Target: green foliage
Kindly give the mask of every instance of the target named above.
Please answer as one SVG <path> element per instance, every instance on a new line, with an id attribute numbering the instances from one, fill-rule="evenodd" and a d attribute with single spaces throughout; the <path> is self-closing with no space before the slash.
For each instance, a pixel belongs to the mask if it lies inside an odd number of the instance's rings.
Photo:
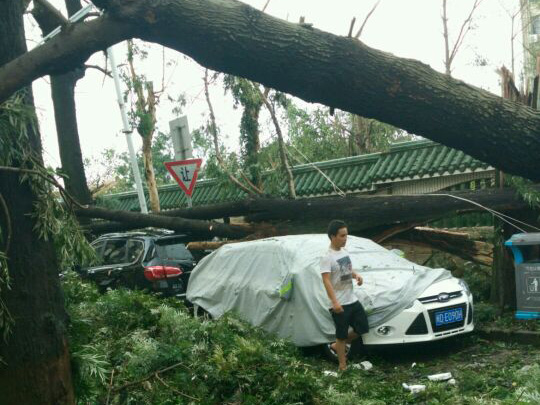
<path id="1" fill-rule="evenodd" d="M 81 281 L 74 273 L 68 273 L 64 279 L 67 308 L 72 321 L 69 332 L 75 385 L 79 404 L 104 403 L 110 390 L 110 404 L 296 404 L 337 405 L 360 404 L 508 404 L 537 402 L 540 355 L 539 349 L 483 341 L 474 336 L 465 337 L 416 347 L 392 347 L 366 355 L 375 367 L 369 371 L 360 370 L 351 365 L 348 371 L 335 377 L 326 375 L 322 372 L 337 367 L 318 358 L 304 356 L 288 342 L 268 335 L 231 315 L 212 321 L 193 318 L 178 300 L 164 299 L 138 291 L 114 290 L 100 296 L 94 286 Z M 449 371 L 457 381 L 456 385 L 427 381 L 427 375 Z M 402 382 L 428 385 L 425 392 L 413 395 L 403 390 Z"/>
<path id="2" fill-rule="evenodd" d="M 98 403 L 106 396 L 111 375 L 114 369 L 113 387 L 120 387 L 134 381 L 145 380 L 126 389 L 114 390 L 113 403 L 190 403 L 189 397 L 200 399 L 202 403 L 311 403 L 316 390 L 317 380 L 311 367 L 298 360 L 299 354 L 291 344 L 271 337 L 232 316 L 227 316 L 217 321 L 201 321 L 190 316 L 179 300 L 163 299 L 137 291 L 115 290 L 99 296 L 94 287 L 79 280 L 72 272 L 65 276 L 64 287 L 68 311 L 72 321 L 69 333 L 76 387 L 79 403 Z M 155 376 L 154 372 L 175 366 L 171 369 Z"/>
<path id="3" fill-rule="evenodd" d="M 293 147 L 288 150 L 300 162 L 305 162 L 301 156 L 305 156 L 309 162 L 316 162 L 356 155 L 387 150 L 391 143 L 413 139 L 407 133 L 392 126 L 373 120 L 338 111 L 332 117 L 326 108 L 318 108 L 313 111 L 309 112 L 296 106 L 292 103 L 287 103 L 287 119 L 289 126 L 289 144 Z"/>
<path id="4" fill-rule="evenodd" d="M 540 366 L 538 363 L 533 365 L 524 367 L 516 372 L 514 379 L 519 388 L 515 391 L 514 395 L 516 399 L 516 403 L 529 403 L 536 404 L 540 403 Z"/>
<path id="5" fill-rule="evenodd" d="M 241 105 L 243 109 L 240 125 L 240 144 L 243 166 L 255 183 L 259 183 L 262 169 L 258 162 L 258 155 L 260 148 L 260 144 L 259 135 L 260 131 L 259 124 L 259 115 L 263 104 L 263 100 L 260 92 L 259 85 L 246 79 L 230 75 L 225 75 L 223 80 L 226 91 L 230 91 L 233 97 L 235 109 Z"/>
<path id="6" fill-rule="evenodd" d="M 105 183 L 110 182 L 114 183 L 111 187 L 107 188 L 107 192 L 121 192 L 133 190 L 135 186 L 133 174 L 129 157 L 127 152 L 118 153 L 112 149 L 107 149 L 102 152 L 101 159 L 95 162 L 86 161 L 86 166 L 94 165 L 99 167 L 102 174 L 92 179 L 93 187 L 98 187 Z M 171 184 L 170 175 L 163 163 L 174 160 L 174 156 L 171 139 L 166 133 L 158 132 L 154 139 L 152 149 L 152 156 L 154 167 L 154 172 L 157 185 Z M 137 155 L 137 162 L 139 167 L 143 167 L 143 158 L 140 152 Z M 146 182 L 142 185 L 146 188 Z"/>
<path id="7" fill-rule="evenodd" d="M 533 188 L 534 184 L 531 180 L 516 176 L 510 176 L 506 175 L 505 180 L 511 187 L 515 188 L 519 196 L 535 210 L 540 210 L 540 191 L 538 191 Z"/>
<path id="8" fill-rule="evenodd" d="M 31 147 L 31 141 L 29 135 L 29 130 L 35 130 L 35 116 L 32 107 L 27 106 L 24 92 L 19 92 L 0 106 L 0 165 L 18 167 L 28 172 L 21 172 L 20 181 L 28 183 L 35 197 L 35 208 L 32 214 L 35 220 L 34 231 L 42 240 L 52 240 L 55 249 L 60 271 L 68 268 L 76 261 L 83 259 L 91 262 L 94 254 L 71 211 L 53 192 L 51 183 L 56 176 L 54 171 L 45 169 L 41 163 L 41 159 Z M 0 256 L 0 288 L 9 288 L 9 276 L 7 262 L 4 252 Z M 0 299 L 0 328 L 6 337 L 12 320 L 4 304 Z M 2 229 L 0 233 L 2 238 L 7 238 L 8 229 Z"/>

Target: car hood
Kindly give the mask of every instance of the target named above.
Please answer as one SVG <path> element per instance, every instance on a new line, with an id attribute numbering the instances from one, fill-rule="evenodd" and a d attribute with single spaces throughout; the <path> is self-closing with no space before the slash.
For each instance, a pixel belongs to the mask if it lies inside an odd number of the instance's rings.
<path id="1" fill-rule="evenodd" d="M 437 295 L 441 293 L 449 293 L 453 292 L 462 291 L 463 287 L 459 283 L 459 279 L 454 277 L 442 280 L 441 280 L 430 285 L 418 298 L 423 298 Z"/>

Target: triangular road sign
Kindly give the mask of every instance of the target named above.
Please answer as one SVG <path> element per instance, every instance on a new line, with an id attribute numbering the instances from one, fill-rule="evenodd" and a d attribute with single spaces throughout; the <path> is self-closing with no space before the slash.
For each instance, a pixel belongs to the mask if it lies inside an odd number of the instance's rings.
<path id="1" fill-rule="evenodd" d="M 183 191 L 190 197 L 192 196 L 192 193 L 195 186 L 198 175 L 198 173 L 202 163 L 202 159 L 190 159 L 186 160 L 169 162 L 164 163 L 167 169 L 171 174 L 172 176 L 177 182 Z"/>

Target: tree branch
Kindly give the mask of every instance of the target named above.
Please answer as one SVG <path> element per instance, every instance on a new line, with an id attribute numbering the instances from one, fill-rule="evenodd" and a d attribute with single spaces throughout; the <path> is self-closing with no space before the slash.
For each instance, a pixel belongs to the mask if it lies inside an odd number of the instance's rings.
<path id="1" fill-rule="evenodd" d="M 450 66 L 461 46 L 466 36 L 470 29 L 473 16 L 474 13 L 483 0 L 475 0 L 472 8 L 468 16 L 464 21 L 461 27 L 453 48 L 450 55 Z"/>
<path id="2" fill-rule="evenodd" d="M 380 4 L 381 0 L 378 0 L 374 5 L 370 11 L 366 16 L 360 28 L 356 34 L 354 38 L 359 39 L 367 22 L 378 6 Z M 351 29 L 352 31 L 352 27 L 351 25 Z"/>
<path id="3" fill-rule="evenodd" d="M 204 82 L 204 90 L 207 103 L 209 109 L 210 121 L 209 130 L 213 138 L 214 147 L 217 161 L 222 169 L 227 175 L 232 182 L 249 195 L 262 194 L 262 191 L 256 187 L 253 183 L 246 178 L 250 187 L 248 187 L 243 184 L 228 170 L 222 157 L 220 151 L 215 118 L 213 107 L 210 99 L 209 92 L 208 69 L 205 69 Z"/>
<path id="4" fill-rule="evenodd" d="M 278 19 L 237 1 L 199 0 L 142 1 L 96 0 L 97 4 L 106 7 L 105 16 L 83 23 L 77 23 L 43 45 L 0 67 L 0 102 L 5 101 L 14 91 L 27 85 L 42 75 L 68 71 L 84 62 L 93 53 L 132 36 L 162 44 L 185 54 L 206 67 L 242 77 L 299 97 L 306 101 L 320 103 L 369 118 L 373 118 L 462 151 L 471 156 L 509 173 L 540 181 L 540 114 L 532 109 L 507 100 L 437 72 L 421 62 L 397 57 L 368 47 L 363 43 Z M 246 12 L 258 21 L 255 35 L 251 25 L 245 23 Z M 336 63 L 341 73 L 336 75 Z"/>
<path id="5" fill-rule="evenodd" d="M 264 94 L 260 90 L 257 84 L 253 87 L 256 89 L 260 96 L 265 106 L 269 112 L 277 134 L 279 150 L 280 157 L 283 169 L 284 170 L 288 180 L 289 195 L 291 199 L 296 199 L 295 185 L 293 176 L 287 157 L 285 150 L 283 135 L 274 108 L 270 103 L 268 99 L 269 88 L 265 88 Z"/>
<path id="6" fill-rule="evenodd" d="M 107 76 L 111 78 L 112 78 L 112 75 L 110 71 L 109 71 L 105 68 L 99 67 L 101 66 L 95 65 L 86 64 L 83 66 L 87 69 L 94 69 L 99 71 L 103 73 Z"/>

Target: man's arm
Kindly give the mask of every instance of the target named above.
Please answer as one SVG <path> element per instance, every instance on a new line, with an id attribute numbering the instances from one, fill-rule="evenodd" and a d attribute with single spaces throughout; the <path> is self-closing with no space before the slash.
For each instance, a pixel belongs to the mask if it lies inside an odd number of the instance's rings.
<path id="1" fill-rule="evenodd" d="M 357 281 L 357 285 L 360 286 L 363 284 L 363 278 L 357 273 L 353 271 L 352 272 L 352 277 Z"/>
<path id="2" fill-rule="evenodd" d="M 327 294 L 332 303 L 334 313 L 339 313 L 343 312 L 343 309 L 341 305 L 338 301 L 335 295 L 335 294 L 330 278 L 330 273 L 329 272 L 325 273 L 322 273 L 323 284 L 324 284 Z"/>

